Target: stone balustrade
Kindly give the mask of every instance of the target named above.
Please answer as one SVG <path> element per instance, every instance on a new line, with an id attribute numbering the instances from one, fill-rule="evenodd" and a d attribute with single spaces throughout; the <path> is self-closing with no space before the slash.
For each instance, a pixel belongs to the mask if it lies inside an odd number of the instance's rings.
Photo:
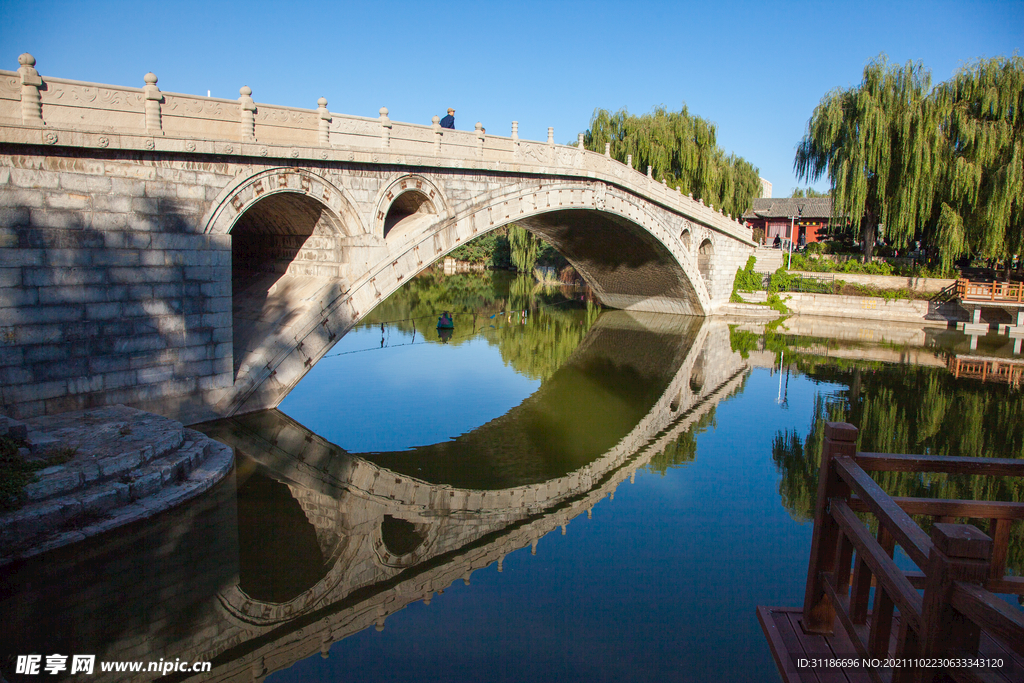
<path id="1" fill-rule="evenodd" d="M 555 145 L 553 128 L 549 128 L 547 143 L 520 140 L 517 122 L 513 122 L 510 137 L 490 135 L 479 123 L 474 131 L 443 129 L 436 123 L 421 125 L 392 121 L 388 109 L 382 107 L 377 118 L 330 113 L 322 96 L 313 110 L 256 103 L 248 86 L 241 87 L 238 100 L 161 92 L 155 74 L 146 73 L 142 89 L 39 76 L 32 55 L 20 55 L 18 71 L 0 70 L 0 140 L 13 143 L 241 156 L 476 168 L 585 177 L 616 184 L 751 245 L 751 231 L 736 220 L 654 179 L 648 170 L 645 174 L 611 158 L 608 147 L 603 154 L 583 149 L 582 136 L 575 146 Z"/>

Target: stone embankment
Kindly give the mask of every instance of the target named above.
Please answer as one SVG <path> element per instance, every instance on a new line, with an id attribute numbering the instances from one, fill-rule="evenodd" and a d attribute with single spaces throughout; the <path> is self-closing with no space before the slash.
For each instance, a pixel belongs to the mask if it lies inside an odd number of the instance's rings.
<path id="1" fill-rule="evenodd" d="M 38 417 L 19 422 L 0 415 L 0 432 L 23 444 L 19 451 L 26 460 L 53 461 L 54 456 L 65 462 L 37 471 L 36 480 L 25 487 L 26 503 L 20 509 L 0 515 L 0 566 L 148 517 L 179 504 L 212 487 L 225 476 L 233 465 L 233 449 L 173 420 L 118 404 L 117 406 Z"/>
<path id="2" fill-rule="evenodd" d="M 956 284 L 957 279 L 875 275 L 837 272 L 818 272 L 791 270 L 789 274 L 810 277 L 834 276 L 835 280 L 841 280 L 847 283 L 874 287 L 885 290 L 896 290 L 905 289 L 915 292 L 927 294 L 936 294 L 951 287 Z"/>
<path id="3" fill-rule="evenodd" d="M 833 317 L 945 326 L 954 323 L 968 320 L 967 312 L 955 302 L 942 302 L 926 300 L 888 299 L 876 297 L 849 296 L 792 292 L 782 292 L 779 297 L 788 310 L 788 314 L 821 317 Z M 757 318 L 776 318 L 783 314 L 762 304 L 767 298 L 766 292 L 740 292 L 740 296 L 748 303 L 731 303 L 723 305 L 719 313 L 724 315 Z"/>

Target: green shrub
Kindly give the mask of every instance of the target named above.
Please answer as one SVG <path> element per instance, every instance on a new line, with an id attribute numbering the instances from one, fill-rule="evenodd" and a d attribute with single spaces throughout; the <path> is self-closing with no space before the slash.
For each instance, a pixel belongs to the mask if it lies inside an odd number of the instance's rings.
<path id="1" fill-rule="evenodd" d="M 736 291 L 757 291 L 762 289 L 762 276 L 758 273 L 754 272 L 754 266 L 756 262 L 755 257 L 751 255 L 748 260 L 744 268 L 738 269 L 736 275 L 734 282 L 734 295 Z"/>

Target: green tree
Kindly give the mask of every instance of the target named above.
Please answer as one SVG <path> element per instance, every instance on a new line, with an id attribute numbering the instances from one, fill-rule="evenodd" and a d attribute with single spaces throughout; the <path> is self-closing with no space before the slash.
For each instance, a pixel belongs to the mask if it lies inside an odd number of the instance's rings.
<path id="1" fill-rule="evenodd" d="M 830 179 L 834 218 L 846 217 L 859 222 L 865 260 L 870 260 L 880 224 L 885 223 L 887 236 L 900 246 L 913 239 L 917 226 L 930 219 L 936 179 L 935 166 L 939 132 L 937 108 L 925 101 L 930 89 L 930 74 L 920 63 L 908 62 L 902 66 L 891 66 L 883 56 L 867 64 L 861 84 L 849 89 L 836 89 L 826 95 L 814 110 L 805 135 L 798 146 L 794 166 L 798 178 L 815 181 L 825 175 Z"/>
<path id="2" fill-rule="evenodd" d="M 521 272 L 532 273 L 544 243 L 541 239 L 535 236 L 529 231 L 517 225 L 513 224 L 508 227 L 508 238 L 511 251 L 511 259 L 514 266 Z"/>
<path id="3" fill-rule="evenodd" d="M 651 165 L 654 178 L 665 179 L 670 187 L 679 187 L 682 192 L 735 216 L 741 215 L 761 193 L 758 169 L 740 157 L 728 155 L 717 145 L 715 124 L 691 114 L 685 106 L 678 112 L 670 112 L 663 107 L 658 107 L 648 114 L 636 116 L 623 109 L 615 113 L 602 109 L 596 109 L 584 137 L 585 148 L 604 153 L 605 143 L 611 143 L 611 157 L 623 162 L 632 155 L 634 167 L 644 172 Z"/>
<path id="4" fill-rule="evenodd" d="M 987 257 L 1004 257 L 1024 252 L 1024 58 L 1016 55 L 1009 58 L 983 59 L 962 68 L 949 80 L 939 85 L 935 92 L 936 108 L 941 112 L 944 141 L 941 197 L 937 220 L 936 242 L 940 249 L 945 265 L 963 254 L 972 253 Z"/>
<path id="5" fill-rule="evenodd" d="M 796 187 L 792 189 L 791 198 L 816 198 L 827 197 L 831 194 L 827 191 L 823 192 L 818 191 L 809 186 L 805 188 Z"/>

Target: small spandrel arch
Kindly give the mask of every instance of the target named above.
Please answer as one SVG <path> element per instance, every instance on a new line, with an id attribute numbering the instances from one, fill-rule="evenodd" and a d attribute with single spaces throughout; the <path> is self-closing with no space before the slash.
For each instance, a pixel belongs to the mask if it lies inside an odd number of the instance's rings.
<path id="1" fill-rule="evenodd" d="M 408 225 L 418 222 L 425 217 L 435 216 L 438 212 L 433 203 L 427 195 L 417 190 L 409 190 L 397 196 L 390 206 L 384 219 L 383 230 L 383 237 L 386 239 L 390 233 L 397 229 L 403 230 Z"/>
<path id="2" fill-rule="evenodd" d="M 701 244 L 698 250 L 697 259 L 697 266 L 702 278 L 709 284 L 712 282 L 712 266 L 714 254 L 714 246 L 710 239 L 705 239 Z"/>
<path id="3" fill-rule="evenodd" d="M 689 253 L 692 247 L 692 242 L 691 233 L 689 229 L 684 229 L 680 236 L 680 240 L 686 252 Z"/>

